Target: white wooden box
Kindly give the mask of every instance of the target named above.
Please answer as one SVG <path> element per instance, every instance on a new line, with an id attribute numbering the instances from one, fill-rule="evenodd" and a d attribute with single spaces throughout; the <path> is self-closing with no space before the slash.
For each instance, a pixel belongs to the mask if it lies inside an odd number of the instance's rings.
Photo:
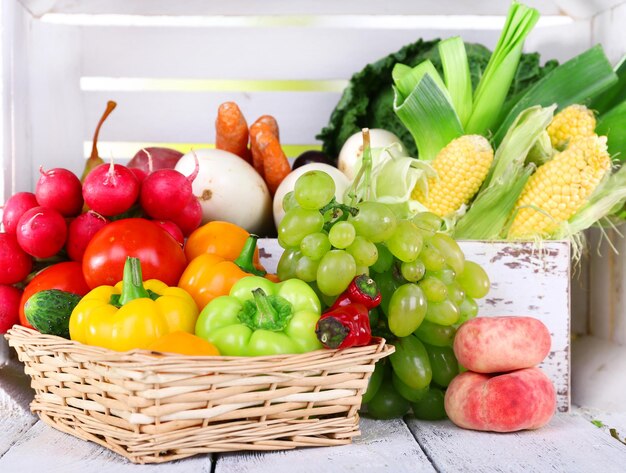
<path id="1" fill-rule="evenodd" d="M 491 283 L 491 289 L 486 298 L 477 301 L 479 305 L 479 316 L 511 316 L 515 315 L 532 316 L 542 321 L 548 328 L 552 337 L 552 345 L 550 354 L 540 366 L 552 380 L 557 393 L 557 407 L 560 412 L 568 412 L 570 408 L 570 244 L 565 241 L 555 241 L 544 243 L 541 248 L 529 243 L 462 241 L 460 244 L 467 259 L 479 263 L 488 273 Z M 274 272 L 279 259 L 283 251 L 276 239 L 261 239 L 259 243 L 261 261 L 268 271 Z"/>

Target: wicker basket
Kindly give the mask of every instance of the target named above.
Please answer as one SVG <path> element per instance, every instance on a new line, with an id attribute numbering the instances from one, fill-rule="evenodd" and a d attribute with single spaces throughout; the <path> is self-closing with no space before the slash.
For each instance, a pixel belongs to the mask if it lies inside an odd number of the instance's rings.
<path id="1" fill-rule="evenodd" d="M 376 361 L 392 353 L 395 349 L 380 338 L 368 346 L 341 350 L 321 350 L 305 354 L 264 357 L 197 357 L 157 354 L 140 350 L 121 353 L 39 333 L 16 325 L 6 336 L 10 345 L 15 348 L 36 393 L 30 409 L 45 422 L 57 429 L 83 439 L 93 441 L 122 455 L 134 463 L 159 463 L 203 453 L 243 450 L 278 450 L 309 446 L 347 445 L 353 436 L 359 435 L 358 414 L 362 396 Z"/>

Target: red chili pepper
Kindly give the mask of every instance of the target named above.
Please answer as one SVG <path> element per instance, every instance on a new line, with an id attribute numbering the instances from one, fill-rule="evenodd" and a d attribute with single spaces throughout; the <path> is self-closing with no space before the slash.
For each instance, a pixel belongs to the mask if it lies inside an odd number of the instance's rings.
<path id="1" fill-rule="evenodd" d="M 330 310 L 348 305 L 354 303 L 358 303 L 364 305 L 367 309 L 371 309 L 379 305 L 381 301 L 381 295 L 374 280 L 364 273 L 355 277 L 345 291 L 341 294 L 340 294 L 331 307 Z"/>
<path id="2" fill-rule="evenodd" d="M 324 313 L 320 318 L 316 326 L 316 333 L 317 337 L 326 348 L 339 349 L 366 345 L 370 343 L 371 339 L 371 330 L 369 321 L 368 308 L 362 304 L 354 303 L 332 309 Z"/>

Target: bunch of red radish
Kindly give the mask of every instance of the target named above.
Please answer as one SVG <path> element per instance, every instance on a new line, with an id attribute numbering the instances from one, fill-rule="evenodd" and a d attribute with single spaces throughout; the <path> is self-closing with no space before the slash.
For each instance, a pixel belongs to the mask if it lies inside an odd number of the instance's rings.
<path id="1" fill-rule="evenodd" d="M 192 191 L 192 183 L 198 172 L 198 163 L 194 173 L 188 177 L 171 168 L 163 168 L 148 172 L 142 167 L 133 168 L 111 162 L 96 166 L 86 177 L 83 184 L 73 172 L 63 168 L 56 168 L 46 171 L 40 168 L 41 175 L 36 185 L 35 192 L 19 192 L 10 197 L 5 204 L 2 217 L 3 231 L 0 235 L 0 333 L 5 333 L 15 320 L 21 294 L 20 285 L 25 282 L 33 270 L 35 262 L 45 266 L 46 260 L 56 261 L 66 259 L 81 262 L 88 243 L 97 232 L 113 220 L 120 220 L 127 216 L 144 216 L 153 220 L 182 245 L 185 238 L 202 223 L 202 207 Z"/>

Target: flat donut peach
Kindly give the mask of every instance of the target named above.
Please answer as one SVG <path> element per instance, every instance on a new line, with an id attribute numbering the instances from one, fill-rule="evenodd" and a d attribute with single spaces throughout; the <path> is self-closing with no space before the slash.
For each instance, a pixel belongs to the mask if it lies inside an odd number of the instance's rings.
<path id="1" fill-rule="evenodd" d="M 544 360 L 550 351 L 551 337 L 547 327 L 538 319 L 530 317 L 514 316 L 502 316 L 500 317 L 480 317 L 470 320 L 459 327 L 454 340 L 454 352 L 460 364 L 470 371 L 482 373 L 493 373 L 511 371 L 535 366 Z"/>
<path id="2" fill-rule="evenodd" d="M 554 388 L 548 377 L 538 368 L 529 368 L 498 375 L 493 375 L 470 372 L 464 372 L 453 379 L 445 394 L 445 409 L 450 420 L 458 426 L 463 428 L 484 431 L 507 432 L 540 428 L 549 422 L 556 410 L 556 396 Z"/>

